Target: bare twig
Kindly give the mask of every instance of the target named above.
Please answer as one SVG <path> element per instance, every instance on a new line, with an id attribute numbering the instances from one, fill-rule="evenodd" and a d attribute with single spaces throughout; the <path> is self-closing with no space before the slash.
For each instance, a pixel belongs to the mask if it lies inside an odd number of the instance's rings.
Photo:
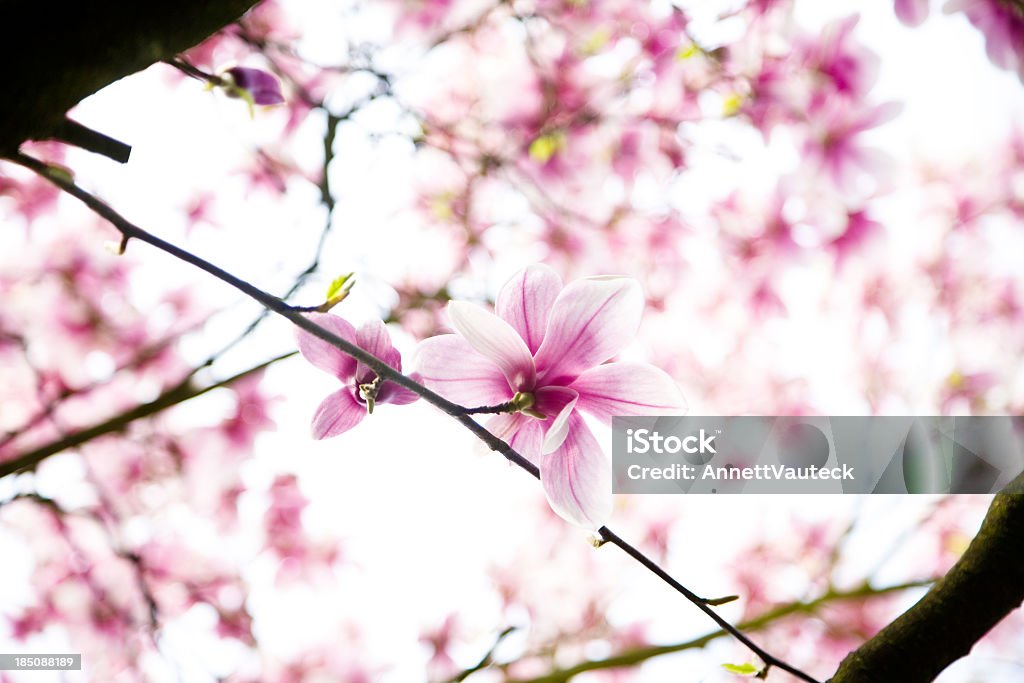
<path id="1" fill-rule="evenodd" d="M 760 631 L 790 616 L 815 614 L 822 608 L 833 603 L 863 600 L 927 586 L 934 583 L 937 579 L 924 579 L 874 588 L 868 582 L 850 590 L 830 589 L 815 599 L 784 604 L 767 611 L 758 616 L 737 624 L 737 628 L 746 633 Z M 690 640 L 666 645 L 650 645 L 636 648 L 602 659 L 585 661 L 573 666 L 554 670 L 542 676 L 526 680 L 510 680 L 505 683 L 565 683 L 576 676 L 590 671 L 632 667 L 654 658 L 683 651 L 702 648 L 714 640 L 729 635 L 727 631 L 720 629 Z"/>

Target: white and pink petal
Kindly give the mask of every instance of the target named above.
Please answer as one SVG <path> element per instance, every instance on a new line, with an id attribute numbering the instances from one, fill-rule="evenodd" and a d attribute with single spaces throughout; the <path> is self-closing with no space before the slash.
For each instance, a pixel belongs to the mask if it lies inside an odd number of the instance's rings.
<path id="1" fill-rule="evenodd" d="M 464 407 L 473 407 L 499 405 L 510 400 L 513 394 L 504 375 L 493 362 L 476 352 L 464 338 L 454 334 L 445 334 L 426 339 L 418 346 L 414 363 L 425 385 L 445 398 Z"/>
<path id="2" fill-rule="evenodd" d="M 568 421 L 578 400 L 579 396 L 577 392 L 569 388 L 558 386 L 551 386 L 538 389 L 535 395 L 535 401 L 534 410 L 548 418 L 544 421 L 545 431 L 544 439 L 541 448 L 541 453 L 546 454 L 550 453 L 559 447 L 566 438 L 568 431 Z"/>
<path id="3" fill-rule="evenodd" d="M 569 284 L 561 292 L 553 305 L 544 339 L 535 357 L 535 362 L 540 384 L 566 384 L 585 370 L 602 363 L 621 351 L 635 337 L 643 312 L 644 302 L 641 288 L 635 280 L 622 277 L 585 278 Z"/>
<path id="4" fill-rule="evenodd" d="M 612 479 L 611 466 L 606 455 L 577 412 L 569 416 L 569 429 L 567 437 L 558 449 L 541 459 L 541 481 L 549 503 L 554 511 L 569 522 L 581 527 L 595 530 L 605 524 L 612 512 Z"/>
<path id="5" fill-rule="evenodd" d="M 532 388 L 535 378 L 534 360 L 531 353 L 523 339 L 515 329 L 502 319 L 479 306 L 470 303 L 453 301 L 448 304 L 448 311 L 453 325 L 458 333 L 480 354 L 492 361 L 504 374 L 513 392 Z"/>
<path id="6" fill-rule="evenodd" d="M 367 414 L 366 406 L 355 399 L 352 387 L 346 387 L 329 395 L 321 402 L 314 415 L 312 423 L 312 434 L 315 439 L 322 439 L 340 435 L 358 424 Z"/>
<path id="7" fill-rule="evenodd" d="M 525 342 L 531 354 L 536 353 L 543 341 L 551 309 L 562 287 L 562 280 L 554 270 L 544 264 L 533 264 L 520 271 L 504 285 L 498 295 L 495 306 L 495 312 L 515 330 Z"/>
<path id="8" fill-rule="evenodd" d="M 356 342 L 359 347 L 383 361 L 392 368 L 402 371 L 401 353 L 394 348 L 386 325 L 382 320 L 376 319 L 363 324 L 356 332 Z"/>
<path id="9" fill-rule="evenodd" d="M 673 415 L 685 412 L 686 403 L 675 381 L 665 372 L 651 365 L 638 363 L 610 363 L 585 370 L 569 387 L 579 393 L 577 407 L 609 425 L 613 416 L 661 415 Z"/>
<path id="10" fill-rule="evenodd" d="M 352 378 L 355 374 L 356 362 L 353 358 L 332 344 L 300 328 L 296 328 L 296 338 L 299 351 L 305 359 L 318 368 L 327 372 L 344 381 Z M 312 322 L 352 344 L 356 344 L 356 332 L 352 325 L 342 318 L 331 314 L 310 314 L 306 317 Z"/>

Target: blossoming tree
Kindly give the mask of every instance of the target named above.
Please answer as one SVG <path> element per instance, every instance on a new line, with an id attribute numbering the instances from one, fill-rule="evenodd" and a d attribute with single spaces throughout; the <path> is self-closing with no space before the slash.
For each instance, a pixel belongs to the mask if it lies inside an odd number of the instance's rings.
<path id="1" fill-rule="evenodd" d="M 644 3 L 609 0 L 437 0 L 312 3 L 266 1 L 51 8 L 22 2 L 0 10 L 9 27 L 48 25 L 52 38 L 33 52 L 11 39 L 2 48 L 13 86 L 0 128 L 0 366 L 1 651 L 81 651 L 84 680 L 436 681 L 699 680 L 910 681 L 1019 679 L 1021 624 L 1023 495 L 888 500 L 612 497 L 606 426 L 615 415 L 725 414 L 1020 414 L 1024 403 L 1024 289 L 1019 272 L 1024 212 L 1024 6 L 1017 0 L 902 2 L 847 16 L 809 2 Z M 1004 99 L 943 137 L 928 131 L 926 151 L 905 143 L 936 112 L 914 113 L 921 91 L 896 75 L 909 50 L 871 46 L 866 24 L 908 43 L 928 35 L 954 36 L 918 64 L 964 59 L 972 76 L 950 84 L 950 109 L 976 78 Z M 954 139 L 984 127 L 988 134 L 958 148 Z M 400 491 L 396 470 L 415 473 Z"/>

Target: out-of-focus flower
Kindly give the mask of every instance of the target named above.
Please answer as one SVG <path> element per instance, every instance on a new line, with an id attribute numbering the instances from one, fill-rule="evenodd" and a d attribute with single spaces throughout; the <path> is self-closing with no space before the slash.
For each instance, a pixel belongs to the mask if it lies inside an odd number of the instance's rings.
<path id="1" fill-rule="evenodd" d="M 1008 0 L 950 0 L 944 7 L 944 11 L 948 13 L 962 11 L 971 23 L 985 35 L 986 51 L 991 62 L 1002 68 L 1016 72 L 1020 78 L 1024 80 L 1024 11 L 1019 4 Z"/>
<path id="2" fill-rule="evenodd" d="M 313 365 L 335 376 L 344 384 L 343 388 L 327 396 L 319 406 L 313 418 L 312 429 L 314 438 L 321 439 L 341 434 L 355 426 L 379 403 L 408 404 L 418 399 L 416 394 L 392 382 L 383 381 L 374 371 L 331 344 L 302 329 L 296 333 L 300 353 Z M 401 355 L 393 346 L 384 323 L 378 320 L 367 323 L 357 330 L 342 318 L 329 314 L 310 314 L 309 319 L 325 329 L 367 351 L 399 372 L 402 368 Z"/>
<path id="3" fill-rule="evenodd" d="M 894 0 L 894 8 L 897 18 L 905 25 L 914 27 L 920 25 L 927 17 L 929 13 L 929 0 Z"/>
<path id="4" fill-rule="evenodd" d="M 225 76 L 230 78 L 230 85 L 227 89 L 227 95 L 250 100 L 254 105 L 271 105 L 283 103 L 284 99 L 278 79 L 268 72 L 258 69 L 247 67 L 234 67 L 225 71 Z"/>
<path id="5" fill-rule="evenodd" d="M 684 401 L 675 383 L 666 373 L 650 365 L 633 363 L 602 364 L 621 350 L 636 334 L 645 304 L 638 282 L 624 277 L 583 278 L 564 287 L 556 272 L 540 264 L 522 270 L 500 290 L 494 314 L 466 302 L 450 302 L 447 310 L 458 334 L 441 335 L 422 342 L 418 351 L 418 367 L 425 383 L 446 397 L 467 407 L 507 405 L 508 411 L 492 419 L 487 428 L 540 466 L 542 484 L 551 507 L 563 518 L 585 528 L 598 528 L 611 512 L 611 472 L 607 457 L 575 408 L 579 408 L 609 424 L 613 415 L 673 414 L 684 410 Z"/>

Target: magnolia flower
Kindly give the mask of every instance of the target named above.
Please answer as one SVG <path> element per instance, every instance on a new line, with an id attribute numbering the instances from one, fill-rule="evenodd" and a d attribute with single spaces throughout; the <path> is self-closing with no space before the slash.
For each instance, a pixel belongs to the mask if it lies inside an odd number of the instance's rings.
<path id="1" fill-rule="evenodd" d="M 542 485 L 552 508 L 562 517 L 578 525 L 596 530 L 611 512 L 611 469 L 607 457 L 580 415 L 578 408 L 609 424 L 613 415 L 673 414 L 685 408 L 679 390 L 667 374 L 649 365 L 632 363 L 602 364 L 617 353 L 636 335 L 644 304 L 641 288 L 634 280 L 621 277 L 599 277 L 575 281 L 563 288 L 559 275 L 544 265 L 532 265 L 519 273 L 503 287 L 496 301 L 496 315 L 468 302 L 450 302 L 448 312 L 457 334 L 441 335 L 422 341 L 417 353 L 419 371 L 425 383 L 443 396 L 466 407 L 503 405 L 508 412 L 497 415 L 486 427 L 540 467 Z"/>
<path id="2" fill-rule="evenodd" d="M 229 95 L 233 94 L 251 100 L 251 104 L 262 105 L 272 105 L 284 102 L 279 83 L 276 77 L 265 71 L 258 69 L 246 67 L 234 67 L 224 72 L 230 79 L 231 84 L 227 91 Z"/>
<path id="3" fill-rule="evenodd" d="M 416 394 L 392 382 L 383 381 L 368 367 L 329 343 L 304 330 L 298 329 L 296 333 L 299 351 L 313 365 L 335 376 L 344 384 L 343 388 L 327 396 L 315 412 L 312 424 L 313 438 L 321 439 L 341 434 L 355 426 L 379 403 L 408 404 L 418 399 Z M 396 370 L 402 371 L 401 355 L 393 346 L 384 323 L 379 320 L 369 322 L 357 330 L 341 317 L 329 314 L 309 314 L 309 320 L 365 350 Z"/>

